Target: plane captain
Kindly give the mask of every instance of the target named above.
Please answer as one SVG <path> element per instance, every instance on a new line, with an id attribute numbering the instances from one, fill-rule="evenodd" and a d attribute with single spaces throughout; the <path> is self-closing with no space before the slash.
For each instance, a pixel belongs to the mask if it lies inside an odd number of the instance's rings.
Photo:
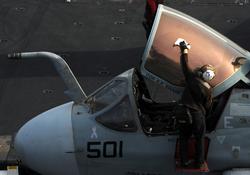
<path id="1" fill-rule="evenodd" d="M 188 50 L 192 47 L 183 39 L 178 38 L 174 45 L 179 47 L 181 52 L 180 59 L 181 68 L 185 78 L 185 88 L 181 98 L 181 103 L 186 110 L 190 117 L 191 121 L 184 124 L 180 124 L 180 150 L 181 166 L 184 168 L 190 167 L 191 163 L 197 168 L 203 168 L 205 159 L 204 150 L 204 140 L 206 129 L 205 117 L 210 109 L 212 102 L 212 92 L 211 87 L 208 82 L 213 79 L 215 75 L 215 68 L 211 65 L 205 65 L 200 68 L 198 68 L 194 71 L 191 70 L 188 64 Z M 193 133 L 196 140 L 195 145 L 195 160 L 194 165 L 188 158 L 188 140 Z"/>

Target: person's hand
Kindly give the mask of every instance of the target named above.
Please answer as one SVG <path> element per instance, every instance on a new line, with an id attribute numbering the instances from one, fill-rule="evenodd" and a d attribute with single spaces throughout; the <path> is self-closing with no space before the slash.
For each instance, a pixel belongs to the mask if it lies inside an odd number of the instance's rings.
<path id="1" fill-rule="evenodd" d="M 179 38 L 178 38 L 174 44 L 174 46 L 179 46 L 182 53 L 183 53 L 185 49 L 189 49 L 187 50 L 191 49 L 191 45 L 184 40 L 185 39 Z"/>

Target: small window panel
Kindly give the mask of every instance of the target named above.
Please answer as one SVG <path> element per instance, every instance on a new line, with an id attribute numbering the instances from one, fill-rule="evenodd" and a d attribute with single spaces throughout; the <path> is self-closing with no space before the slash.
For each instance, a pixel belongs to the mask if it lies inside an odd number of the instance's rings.
<path id="1" fill-rule="evenodd" d="M 104 126 L 114 130 L 128 132 L 136 132 L 137 130 L 137 126 L 135 120 L 134 120 L 136 116 L 133 115 L 133 113 L 131 105 L 128 96 L 126 96 L 116 105 L 110 110 L 109 110 L 96 118 L 97 121 L 104 125 Z"/>

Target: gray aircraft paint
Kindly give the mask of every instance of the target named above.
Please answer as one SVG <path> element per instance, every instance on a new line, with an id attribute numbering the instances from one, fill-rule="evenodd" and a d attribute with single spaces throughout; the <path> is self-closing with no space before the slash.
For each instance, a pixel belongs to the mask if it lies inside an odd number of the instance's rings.
<path id="1" fill-rule="evenodd" d="M 132 78 L 135 71 L 132 69 L 116 77 L 112 81 L 117 80 L 127 82 L 127 89 L 126 93 L 129 104 L 125 110 L 129 109 L 137 127 L 137 130 L 132 132 L 118 131 L 109 128 L 96 121 L 97 117 L 104 115 L 108 111 L 112 111 L 115 106 L 114 102 L 96 113 L 90 113 L 91 106 L 87 105 L 86 101 L 79 104 L 69 103 L 50 110 L 38 116 L 23 126 L 17 135 L 15 145 L 19 154 L 26 165 L 35 170 L 43 174 L 58 174 L 62 175 L 75 174 L 87 174 L 92 175 L 105 174 L 130 175 L 154 175 L 183 174 L 175 171 L 175 162 L 174 157 L 177 134 L 171 135 L 167 133 L 158 136 L 146 135 L 143 131 L 141 124 L 139 120 L 137 108 L 134 96 Z M 250 132 L 247 126 L 233 121 L 229 122 L 231 102 L 235 104 L 242 93 L 249 93 L 249 90 L 243 90 L 233 89 L 226 106 L 215 130 L 206 135 L 210 140 L 208 155 L 208 164 L 211 171 L 222 171 L 236 167 L 249 167 L 250 158 L 249 153 L 249 139 Z M 219 87 L 218 94 L 222 93 L 238 81 L 242 79 L 247 83 L 245 70 L 249 72 L 248 61 L 241 68 L 241 75 L 236 74 L 232 81 L 230 78 L 218 86 Z M 111 157 L 107 157 L 102 156 L 104 151 L 111 152 L 107 146 L 105 151 L 103 146 L 107 141 L 120 145 L 122 140 L 123 148 L 122 156 Z M 87 147 L 88 142 L 98 142 L 95 148 L 100 151 L 100 155 L 95 158 L 87 157 L 90 153 Z M 101 91 L 108 86 L 109 82 L 96 91 Z M 233 47 L 239 47 L 234 44 L 229 42 Z M 164 84 L 164 80 L 160 80 L 160 84 Z M 231 108 L 231 114 L 234 113 Z M 246 117 L 244 112 L 245 121 Z"/>
<path id="2" fill-rule="evenodd" d="M 71 112 L 73 103 L 71 102 L 52 109 L 39 115 L 28 122 L 21 128 L 16 136 L 15 141 L 15 149 L 19 154 L 21 159 L 24 164 L 30 166 L 38 172 L 42 172 L 42 174 L 46 174 L 50 175 L 57 174 L 78 174 L 78 170 L 74 156 L 74 154 L 69 154 L 74 148 Z"/>
<path id="3" fill-rule="evenodd" d="M 138 129 L 136 132 L 121 132 L 110 129 L 95 121 L 95 117 L 103 114 L 92 115 L 88 112 L 89 109 L 81 105 L 72 105 L 72 102 L 69 106 L 68 111 L 71 111 L 71 107 L 73 107 L 71 116 L 74 136 L 74 142 L 75 148 L 67 149 L 67 155 L 75 156 L 80 174 L 100 174 L 104 172 L 109 173 L 116 172 L 116 174 L 150 173 L 153 174 L 176 174 L 175 169 L 174 154 L 177 135 L 156 136 L 152 137 L 146 135 L 142 130 L 140 122 L 136 122 Z M 213 132 L 206 135 L 211 139 L 208 156 L 208 163 L 211 171 L 216 170 L 229 169 L 227 168 L 242 166 L 248 166 L 249 159 L 249 155 L 246 154 L 250 140 L 248 141 L 244 138 L 248 138 L 250 133 L 247 128 L 222 129 L 218 128 Z M 88 141 L 123 141 L 123 158 L 87 158 L 86 146 Z M 59 116 L 55 119 L 59 121 L 60 115 L 59 110 L 45 112 L 45 117 L 39 116 L 25 126 L 20 132 L 27 132 L 31 129 L 35 132 L 33 128 L 28 128 L 36 122 L 40 122 L 40 125 L 44 125 L 47 121 L 48 117 L 54 118 L 50 116 Z M 52 170 L 48 168 L 41 168 L 39 163 L 34 161 L 32 159 L 26 162 L 26 163 L 37 171 L 49 174 Z M 42 157 L 39 150 L 34 150 L 26 153 L 35 155 L 40 158 L 39 162 L 42 160 L 46 162 L 47 156 Z M 132 82 L 132 69 L 127 74 L 127 78 L 126 79 L 123 73 L 122 79 Z M 50 151 L 54 156 L 60 153 L 58 147 L 56 147 Z M 55 127 L 48 129 L 46 137 L 50 134 L 54 135 Z M 91 138 L 93 131 L 93 127 L 95 127 L 98 138 Z M 71 156 L 71 161 L 67 160 L 66 162 L 72 164 L 72 168 L 77 166 Z M 63 167 L 60 167 L 61 171 L 60 174 L 66 174 L 70 171 L 65 171 Z M 39 147 L 44 147 L 49 143 L 45 141 L 44 144 L 40 142 Z M 217 137 L 223 137 L 223 141 L 219 141 Z M 138 117 L 135 112 L 134 117 L 138 121 Z M 38 135 L 36 138 L 26 138 L 29 139 L 39 139 Z M 56 170 L 59 165 L 52 167 Z M 28 149 L 31 150 L 32 146 L 31 144 Z M 64 105 L 58 108 L 63 109 Z M 32 142 L 29 140 L 24 140 L 27 142 Z M 70 135 L 65 138 L 69 139 Z M 32 155 L 27 155 L 25 156 L 29 157 Z M 61 120 L 59 124 L 62 123 L 62 118 Z M 119 79 L 122 77 L 116 77 Z M 22 140 L 24 138 L 18 138 Z"/>
<path id="4" fill-rule="evenodd" d="M 250 102 L 249 97 L 250 93 L 249 89 L 233 89 L 233 90 L 223 112 L 218 124 L 217 129 L 224 129 L 243 128 L 249 128 L 250 126 L 250 117 L 249 104 Z"/>
<path id="5" fill-rule="evenodd" d="M 114 172 L 118 175 L 136 173 L 134 172 L 140 173 L 163 174 L 170 171 L 175 172 L 175 165 L 174 160 L 175 146 L 176 136 L 172 136 L 164 137 L 166 136 L 152 137 L 146 136 L 142 130 L 137 113 L 135 107 L 137 105 L 132 105 L 127 108 L 134 108 L 133 116 L 136 121 L 136 125 L 138 126 L 138 130 L 135 132 L 121 132 L 112 130 L 105 127 L 99 123 L 95 122 L 95 117 L 101 115 L 100 113 L 95 115 L 83 114 L 80 116 L 73 116 L 74 134 L 75 140 L 82 140 L 75 144 L 77 150 L 85 147 L 83 155 L 82 153 L 77 154 L 77 158 L 79 167 L 83 167 L 81 169 L 82 174 L 86 173 L 86 167 L 89 174 L 100 174 L 105 171 L 105 173 L 110 174 Z M 86 159 L 86 146 L 88 141 L 123 141 L 123 158 L 100 158 Z M 131 87 L 132 83 L 132 79 L 133 69 L 123 74 L 114 79 L 119 79 L 122 77 L 129 82 L 130 87 Z M 92 139 L 91 136 L 93 131 L 92 130 L 93 127 L 96 127 L 96 131 L 98 135 L 98 138 Z M 129 88 L 130 89 L 128 92 L 131 97 L 131 104 L 134 104 L 134 98 L 130 91 L 132 88 Z M 171 163 L 165 163 L 170 161 L 168 160 L 172 160 Z M 152 159 L 154 159 L 158 161 L 151 161 Z M 87 163 L 85 166 L 83 162 Z M 81 127 L 84 125 L 85 127 Z"/>

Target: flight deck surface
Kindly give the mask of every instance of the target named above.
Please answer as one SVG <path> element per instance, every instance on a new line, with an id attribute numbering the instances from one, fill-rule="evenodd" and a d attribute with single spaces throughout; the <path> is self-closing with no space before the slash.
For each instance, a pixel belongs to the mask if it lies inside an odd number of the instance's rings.
<path id="1" fill-rule="evenodd" d="M 64 94 L 65 86 L 48 60 L 14 61 L 7 60 L 7 53 L 30 51 L 49 51 L 57 53 L 66 59 L 78 79 L 84 90 L 88 94 L 102 85 L 113 77 L 133 67 L 139 67 L 140 60 L 146 43 L 145 32 L 141 23 L 143 19 L 145 2 L 141 0 L 74 0 L 70 3 L 60 0 L 0 0 L 0 90 L 0 135 L 14 135 L 21 126 L 33 117 L 42 112 L 70 100 Z M 248 1 L 232 0 L 186 0 L 166 1 L 166 5 L 182 11 L 196 18 L 209 25 L 234 41 L 244 48 L 250 51 L 250 18 L 249 14 L 250 6 Z M 179 96 L 160 87 L 160 94 L 153 94 L 153 97 L 162 101 L 168 101 Z"/>

